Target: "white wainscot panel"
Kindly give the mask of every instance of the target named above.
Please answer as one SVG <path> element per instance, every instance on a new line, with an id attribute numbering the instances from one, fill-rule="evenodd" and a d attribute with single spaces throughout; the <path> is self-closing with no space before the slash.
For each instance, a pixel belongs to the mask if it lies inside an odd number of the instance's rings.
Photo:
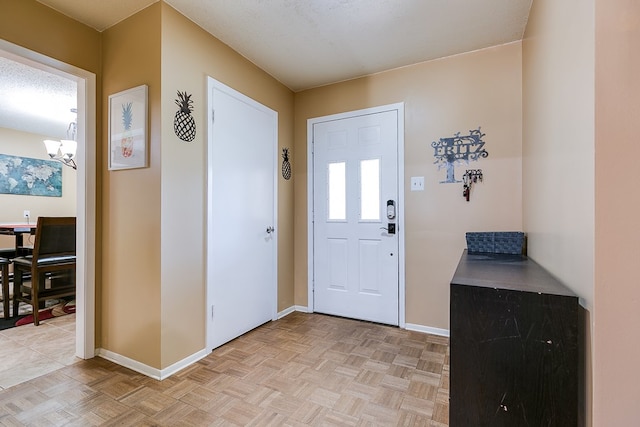
<path id="1" fill-rule="evenodd" d="M 380 250 L 381 240 L 359 240 L 359 262 L 360 276 L 359 292 L 374 295 L 380 295 L 381 293 L 380 289 L 381 281 L 380 266 L 382 265 L 380 257 Z"/>
<path id="2" fill-rule="evenodd" d="M 358 143 L 361 145 L 371 145 L 380 144 L 381 139 L 380 136 L 381 131 L 380 126 L 369 126 L 367 127 L 363 127 L 358 129 Z"/>
<path id="3" fill-rule="evenodd" d="M 328 259 L 329 271 L 329 289 L 347 291 L 347 276 L 348 266 L 347 239 L 328 238 L 327 241 Z"/>
<path id="4" fill-rule="evenodd" d="M 348 135 L 346 130 L 336 131 L 328 132 L 327 137 L 328 135 L 328 142 L 327 146 L 329 150 L 334 149 L 346 148 L 347 144 Z"/>

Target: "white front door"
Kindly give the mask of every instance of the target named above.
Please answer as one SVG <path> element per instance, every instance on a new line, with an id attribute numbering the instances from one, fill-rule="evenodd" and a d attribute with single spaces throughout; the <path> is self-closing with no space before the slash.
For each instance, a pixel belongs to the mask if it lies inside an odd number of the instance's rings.
<path id="1" fill-rule="evenodd" d="M 209 83 L 210 115 L 208 170 L 208 243 L 207 247 L 208 305 L 209 318 L 207 342 L 209 350 L 217 347 L 264 323 L 276 318 L 276 253 L 277 243 L 275 226 L 276 221 L 277 113 L 240 93 L 210 78 Z"/>
<path id="2" fill-rule="evenodd" d="M 399 325 L 399 295 L 398 172 L 398 142 L 399 118 L 397 109 L 370 114 L 361 114 L 346 118 L 314 122 L 313 127 L 313 243 L 313 299 L 313 311 L 394 325 Z"/>

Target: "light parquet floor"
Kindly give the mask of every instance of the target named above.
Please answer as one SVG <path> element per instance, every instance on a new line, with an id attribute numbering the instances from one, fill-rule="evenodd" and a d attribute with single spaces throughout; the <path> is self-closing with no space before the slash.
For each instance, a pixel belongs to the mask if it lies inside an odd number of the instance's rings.
<path id="1" fill-rule="evenodd" d="M 75 314 L 70 314 L 41 321 L 39 327 L 29 324 L 0 331 L 0 390 L 7 389 L 16 385 L 52 372 L 82 360 L 75 357 Z M 0 408 L 0 421 L 2 418 L 2 412 Z"/>
<path id="2" fill-rule="evenodd" d="M 268 323 L 215 350 L 206 358 L 162 381 L 154 380 L 100 358 L 79 362 L 0 392 L 0 426 L 111 426 L 425 426 L 440 427 L 448 425 L 449 355 L 447 338 L 403 330 L 392 327 L 317 314 L 293 313 L 280 320 Z"/>

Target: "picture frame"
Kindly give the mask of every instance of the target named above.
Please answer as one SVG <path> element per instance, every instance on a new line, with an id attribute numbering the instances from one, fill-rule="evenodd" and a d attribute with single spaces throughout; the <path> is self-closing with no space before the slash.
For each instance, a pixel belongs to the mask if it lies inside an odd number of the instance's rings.
<path id="1" fill-rule="evenodd" d="M 120 170 L 148 167 L 148 136 L 147 132 L 148 110 L 148 85 L 141 85 L 110 95 L 108 105 L 108 122 L 109 170 Z"/>

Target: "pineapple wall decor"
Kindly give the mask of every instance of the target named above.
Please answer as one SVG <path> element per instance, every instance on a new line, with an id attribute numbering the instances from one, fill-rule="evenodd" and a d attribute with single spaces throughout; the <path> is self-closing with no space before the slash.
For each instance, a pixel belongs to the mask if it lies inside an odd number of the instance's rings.
<path id="1" fill-rule="evenodd" d="M 108 96 L 109 98 L 109 170 L 114 170 L 138 168 L 147 166 L 147 96 L 148 91 L 146 84 Z"/>
<path id="2" fill-rule="evenodd" d="M 195 139 L 196 133 L 196 125 L 195 120 L 191 114 L 193 110 L 191 95 L 184 92 L 177 91 L 178 98 L 174 102 L 180 107 L 174 117 L 174 132 L 182 141 L 191 142 Z"/>
<path id="3" fill-rule="evenodd" d="M 122 123 L 124 131 L 121 140 L 121 155 L 125 158 L 131 157 L 133 154 L 133 136 L 131 130 L 132 123 L 133 119 L 132 102 L 127 102 L 129 103 L 122 104 Z"/>
<path id="4" fill-rule="evenodd" d="M 292 172 L 292 168 L 289 159 L 289 149 L 287 148 L 283 148 L 282 151 L 282 156 L 283 160 L 282 165 L 282 175 L 285 180 L 289 180 L 291 177 Z"/>

